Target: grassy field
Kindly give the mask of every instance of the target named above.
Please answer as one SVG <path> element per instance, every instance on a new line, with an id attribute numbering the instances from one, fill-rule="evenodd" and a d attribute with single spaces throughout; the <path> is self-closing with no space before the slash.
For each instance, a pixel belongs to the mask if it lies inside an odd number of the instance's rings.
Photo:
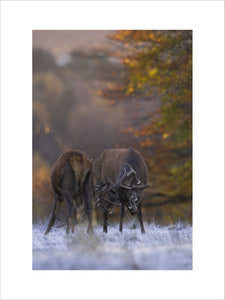
<path id="1" fill-rule="evenodd" d="M 124 224 L 124 229 L 122 235 L 118 229 L 118 224 L 111 225 L 108 229 L 108 234 L 103 234 L 101 225 L 95 225 L 93 236 L 88 236 L 86 232 L 86 225 L 78 225 L 74 234 L 67 235 L 64 228 L 57 228 L 56 225 L 48 235 L 44 235 L 46 225 L 41 224 L 33 226 L 33 269 L 36 270 L 188 270 L 192 269 L 192 226 L 179 223 L 170 226 L 158 226 L 153 223 L 145 224 L 146 233 L 142 235 L 139 227 L 132 222 Z"/>

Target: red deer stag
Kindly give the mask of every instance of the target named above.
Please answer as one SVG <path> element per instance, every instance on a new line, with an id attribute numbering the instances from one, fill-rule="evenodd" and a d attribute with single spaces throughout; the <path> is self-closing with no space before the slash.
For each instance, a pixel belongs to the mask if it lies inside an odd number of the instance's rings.
<path id="1" fill-rule="evenodd" d="M 118 205 L 120 206 L 120 224 L 119 229 L 121 233 L 123 226 L 124 209 L 126 206 L 132 215 L 137 214 L 138 219 L 141 227 L 141 232 L 145 233 L 142 216 L 141 205 L 142 191 L 149 186 L 147 186 L 147 167 L 141 154 L 130 147 L 129 149 L 111 149 L 105 151 L 93 162 L 91 180 L 93 188 L 95 201 L 95 206 L 101 206 L 103 210 L 103 232 L 107 232 L 107 224 L 108 210 L 112 207 Z"/>
<path id="2" fill-rule="evenodd" d="M 83 152 L 79 151 L 68 151 L 59 156 L 53 165 L 51 172 L 51 181 L 55 194 L 54 204 L 50 220 L 45 234 L 48 234 L 55 221 L 57 213 L 59 209 L 62 202 L 64 201 L 67 207 L 68 211 L 68 216 L 66 233 L 74 232 L 75 224 L 77 221 L 77 209 L 83 201 L 85 211 L 88 217 L 88 227 L 87 231 L 88 233 L 92 232 L 92 210 L 90 189 L 89 182 L 91 166 L 91 162 Z"/>

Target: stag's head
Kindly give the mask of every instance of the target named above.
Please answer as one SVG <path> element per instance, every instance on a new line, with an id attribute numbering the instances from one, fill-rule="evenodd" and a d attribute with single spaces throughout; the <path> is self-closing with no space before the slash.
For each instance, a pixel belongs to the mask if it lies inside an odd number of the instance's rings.
<path id="1" fill-rule="evenodd" d="M 136 214 L 137 210 L 137 205 L 141 198 L 141 192 L 149 186 L 141 184 L 141 180 L 137 176 L 136 171 L 132 168 L 130 164 L 124 162 L 124 166 L 121 171 L 115 183 L 113 183 L 110 179 L 106 177 L 107 183 L 101 186 L 98 191 L 99 193 L 99 197 L 105 197 L 114 198 L 114 200 L 127 207 L 132 215 Z"/>

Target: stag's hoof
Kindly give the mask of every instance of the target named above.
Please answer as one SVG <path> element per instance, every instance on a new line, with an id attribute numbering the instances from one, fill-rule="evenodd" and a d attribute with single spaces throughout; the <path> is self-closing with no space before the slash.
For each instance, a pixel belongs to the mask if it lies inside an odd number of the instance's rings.
<path id="1" fill-rule="evenodd" d="M 87 233 L 91 235 L 92 233 L 93 235 L 93 228 L 91 227 L 89 228 L 88 226 Z"/>

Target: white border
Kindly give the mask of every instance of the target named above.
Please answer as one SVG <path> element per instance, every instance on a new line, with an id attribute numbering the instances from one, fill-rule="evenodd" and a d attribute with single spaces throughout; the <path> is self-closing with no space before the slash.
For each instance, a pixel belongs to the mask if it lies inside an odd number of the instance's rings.
<path id="1" fill-rule="evenodd" d="M 224 97 L 224 1 L 218 1 L 104 1 L 75 1 L 3 1 L 1 5 L 1 66 L 2 70 L 1 93 L 1 155 L 2 178 L 1 187 L 1 285 L 2 299 L 172 299 L 223 299 L 224 275 L 224 193 L 223 189 L 224 181 L 223 165 L 224 135 L 223 125 Z M 32 84 L 31 61 L 32 31 L 39 29 L 193 29 L 194 49 L 194 155 L 194 271 L 32 271 L 31 226 L 32 180 L 32 157 L 31 150 L 32 132 L 31 128 L 32 116 Z"/>

